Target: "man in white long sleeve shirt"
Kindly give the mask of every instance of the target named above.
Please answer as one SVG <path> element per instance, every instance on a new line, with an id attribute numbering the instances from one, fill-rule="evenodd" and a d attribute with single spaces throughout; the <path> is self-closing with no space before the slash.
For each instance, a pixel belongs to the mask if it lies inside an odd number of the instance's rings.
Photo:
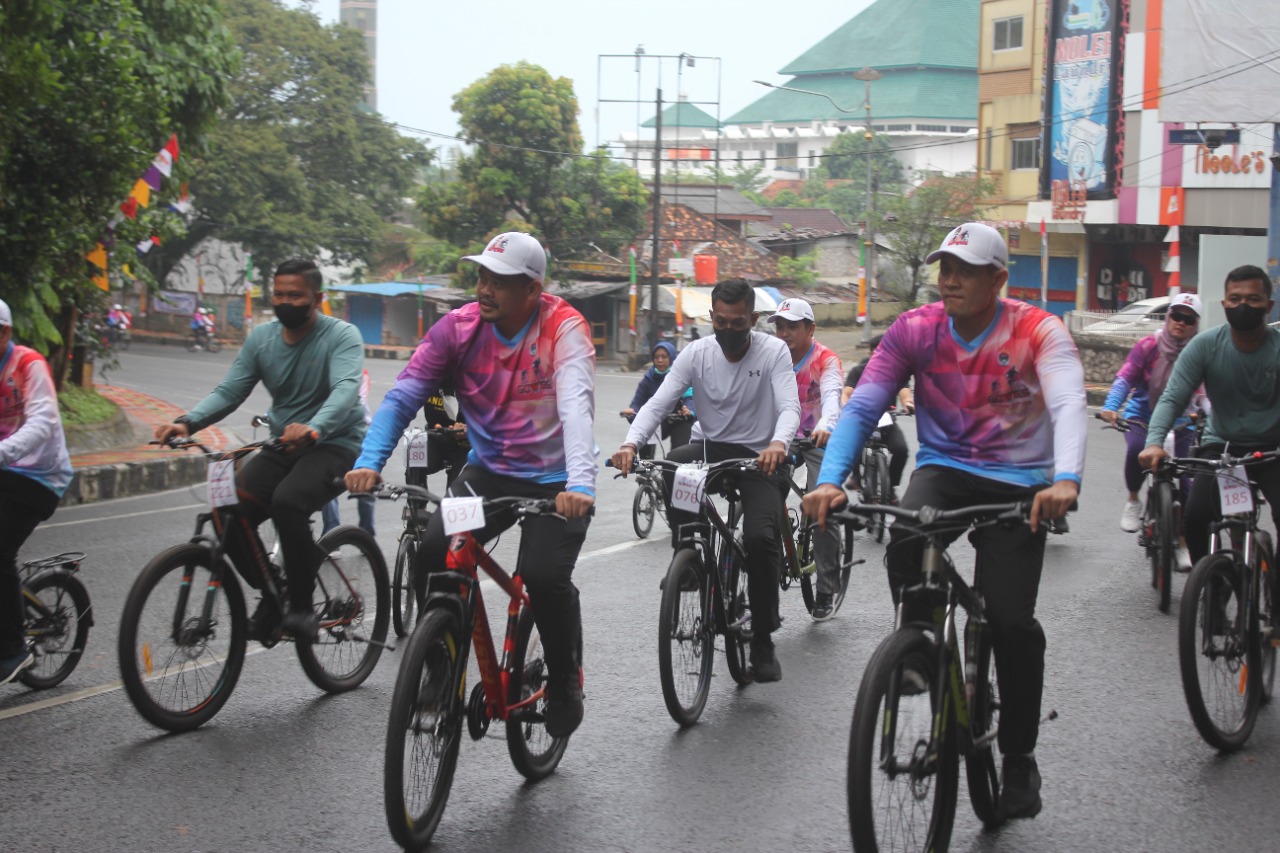
<path id="1" fill-rule="evenodd" d="M 793 298 L 783 301 L 769 319 L 775 326 L 778 338 L 786 344 L 790 352 L 801 408 L 801 417 L 798 435 L 810 437 L 816 446 L 802 452 L 807 472 L 806 489 L 816 487 L 824 455 L 824 448 L 839 417 L 843 384 L 843 371 L 840 359 L 836 354 L 815 340 L 816 321 L 811 305 L 803 299 Z M 826 621 L 832 617 L 839 567 L 839 535 L 834 528 L 815 531 L 813 542 L 817 576 L 815 601 L 811 614 L 815 621 Z"/>
<path id="2" fill-rule="evenodd" d="M 759 471 L 745 473 L 738 479 L 743 508 L 743 542 L 752 615 L 751 661 L 754 681 L 775 681 L 782 677 L 771 636 L 777 628 L 780 517 L 786 485 L 778 474 L 800 422 L 800 406 L 790 352 L 782 340 L 751 330 L 759 316 L 754 311 L 754 291 L 744 283 L 723 283 L 713 288 L 711 320 L 715 336 L 690 343 L 673 364 L 666 381 L 637 414 L 624 442 L 611 461 L 625 474 L 629 473 L 638 448 L 642 447 L 686 388 L 691 387 L 698 418 L 690 444 L 672 451 L 667 459 L 678 462 L 705 461 L 758 457 Z M 672 527 L 697 520 L 693 514 L 671 508 Z"/>

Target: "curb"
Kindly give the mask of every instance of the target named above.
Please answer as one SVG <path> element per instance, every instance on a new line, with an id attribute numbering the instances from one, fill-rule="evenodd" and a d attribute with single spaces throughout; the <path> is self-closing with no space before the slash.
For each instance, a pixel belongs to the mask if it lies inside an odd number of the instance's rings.
<path id="1" fill-rule="evenodd" d="M 208 463 L 203 456 L 188 454 L 137 462 L 128 462 L 93 466 L 77 469 L 70 485 L 60 501 L 60 506 L 81 504 L 168 490 L 203 482 L 207 479 Z"/>

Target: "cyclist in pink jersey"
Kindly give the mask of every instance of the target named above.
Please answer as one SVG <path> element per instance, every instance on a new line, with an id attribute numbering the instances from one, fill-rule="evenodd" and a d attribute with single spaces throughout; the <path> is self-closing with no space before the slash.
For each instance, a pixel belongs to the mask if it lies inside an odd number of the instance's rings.
<path id="1" fill-rule="evenodd" d="M 594 503 L 596 468 L 593 433 L 595 352 L 584 317 L 563 299 L 542 292 L 547 257 L 539 241 L 527 234 L 509 231 L 492 239 L 481 254 L 463 258 L 481 266 L 476 301 L 454 310 L 433 325 L 375 414 L 361 453 L 345 482 L 353 494 L 371 490 L 404 431 L 429 398 L 451 383 L 466 424 L 471 450 L 465 467 L 448 489 L 451 496 L 554 498 L 560 518 L 542 515 L 530 520 L 520 546 L 519 566 L 534 607 L 535 620 L 545 648 L 548 671 L 547 732 L 556 738 L 570 735 L 582 721 L 583 703 L 579 671 L 581 660 L 581 623 L 578 590 L 570 580 Z M 444 570 L 448 539 L 438 512 L 427 525 L 414 581 L 422 591 L 427 572 Z M 482 542 L 493 538 L 516 522 L 512 511 L 491 511 L 475 535 Z"/>
<path id="2" fill-rule="evenodd" d="M 846 407 L 829 444 L 817 488 L 804 498 L 805 511 L 822 525 L 829 509 L 846 501 L 842 485 L 872 429 L 899 389 L 914 376 L 918 439 L 917 467 L 901 500 L 902 507 L 951 509 L 970 505 L 1031 500 L 1030 526 L 983 528 L 973 537 L 981 570 L 979 582 L 991 627 L 1001 705 L 999 744 L 1004 761 L 999 810 L 1004 819 L 1033 817 L 1041 808 L 1039 771 L 1034 755 L 1040 716 L 1046 639 L 1034 613 L 1044 554 L 1046 520 L 1062 517 L 1077 497 L 1083 468 L 1087 426 L 1082 364 L 1062 321 L 1042 309 L 998 296 L 1008 277 L 1008 251 L 1001 233 L 984 223 L 967 223 L 952 230 L 927 262 L 941 261 L 938 283 L 942 300 L 902 314 L 889 328 Z M 922 541 L 895 524 L 886 558 L 893 600 L 919 577 Z M 903 621 L 919 621 L 919 614 L 904 614 Z"/>

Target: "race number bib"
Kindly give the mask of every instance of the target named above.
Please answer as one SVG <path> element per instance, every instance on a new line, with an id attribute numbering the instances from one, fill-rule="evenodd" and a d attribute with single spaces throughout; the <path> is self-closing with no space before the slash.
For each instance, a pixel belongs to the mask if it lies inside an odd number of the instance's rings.
<path id="1" fill-rule="evenodd" d="M 1247 514 L 1253 512 L 1253 503 L 1251 490 L 1243 466 L 1238 466 L 1220 471 L 1216 475 L 1220 499 L 1222 514 Z"/>
<path id="2" fill-rule="evenodd" d="M 446 535 L 455 535 L 483 527 L 485 521 L 483 509 L 483 497 L 454 497 L 456 498 L 442 498 L 440 510 Z"/>
<path id="3" fill-rule="evenodd" d="M 675 473 L 671 504 L 675 508 L 695 513 L 700 513 L 707 473 L 706 469 L 698 466 L 688 465 L 679 467 Z"/>
<path id="4" fill-rule="evenodd" d="M 213 509 L 237 504 L 239 500 L 235 485 L 235 473 L 234 460 L 212 461 L 208 468 L 207 488 L 209 505 Z"/>
<path id="5" fill-rule="evenodd" d="M 429 447 L 428 436 L 424 433 L 417 433 L 410 438 L 407 448 L 408 459 L 407 468 L 425 468 L 429 466 Z"/>
<path id="6" fill-rule="evenodd" d="M 881 417 L 877 424 L 877 428 L 893 425 L 894 421 L 890 413 L 887 410 Z"/>

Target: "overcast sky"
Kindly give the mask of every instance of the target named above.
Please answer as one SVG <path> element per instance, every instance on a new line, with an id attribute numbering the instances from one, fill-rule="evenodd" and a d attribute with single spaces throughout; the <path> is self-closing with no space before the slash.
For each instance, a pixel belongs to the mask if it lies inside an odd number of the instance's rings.
<path id="1" fill-rule="evenodd" d="M 751 81 L 786 82 L 776 72 L 868 6 L 872 0 L 808 0 L 794 6 L 761 0 L 654 0 L 640 3 L 604 3 L 576 0 L 460 2 L 452 0 L 378 0 L 378 109 L 388 120 L 419 130 L 457 134 L 456 116 L 449 107 L 454 95 L 499 65 L 526 60 L 573 81 L 581 112 L 579 119 L 587 147 L 635 129 L 638 111 L 634 104 L 601 104 L 598 138 L 595 116 L 597 98 L 635 101 L 638 89 L 648 103 L 639 108 L 641 122 L 653 116 L 653 98 L 660 81 L 666 101 L 675 99 L 678 84 L 692 101 L 720 102 L 720 116 L 724 119 L 769 91 Z M 644 59 L 639 77 L 631 54 L 642 44 L 647 53 L 719 57 L 720 63 L 700 60 L 678 72 L 676 60 Z M 339 0 L 316 0 L 311 7 L 325 24 L 338 21 Z M 429 138 L 432 147 L 447 147 L 455 142 Z M 628 54 L 626 58 L 597 60 L 601 54 Z M 701 105 L 709 114 L 716 115 L 715 103 Z"/>

